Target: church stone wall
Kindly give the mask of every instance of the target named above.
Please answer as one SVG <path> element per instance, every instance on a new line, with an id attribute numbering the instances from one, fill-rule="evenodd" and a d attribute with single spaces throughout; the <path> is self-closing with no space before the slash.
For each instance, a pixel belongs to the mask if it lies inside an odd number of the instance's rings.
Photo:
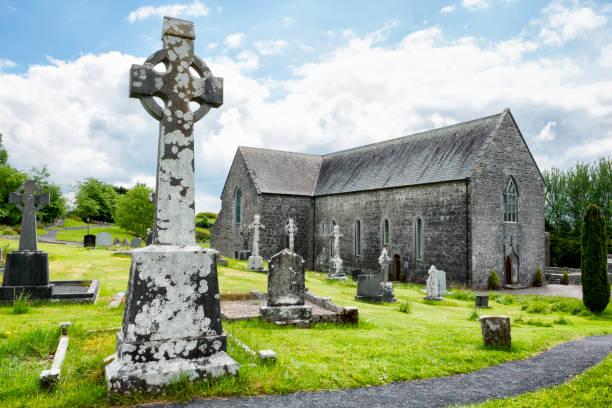
<path id="1" fill-rule="evenodd" d="M 402 264 L 408 260 L 408 268 L 404 273 L 409 282 L 425 283 L 429 267 L 433 264 L 447 273 L 447 282 L 452 283 L 467 284 L 468 259 L 467 208 L 466 181 L 461 181 L 379 190 L 315 197 L 315 268 L 325 271 L 329 257 L 331 244 L 329 234 L 332 220 L 336 221 L 342 233 L 340 255 L 344 262 L 345 273 L 350 274 L 353 269 L 360 269 L 362 273 L 376 273 L 380 271 L 378 260 L 382 247 L 382 227 L 384 218 L 388 218 L 390 223 L 390 232 L 389 255 L 391 259 L 390 269 L 395 267 L 394 256 L 398 253 Z M 415 260 L 415 224 L 417 216 L 422 218 L 423 228 L 424 256 L 422 260 Z M 355 219 L 361 221 L 361 256 L 355 256 Z M 326 225 L 326 235 L 321 237 L 320 226 L 322 220 Z"/>
<path id="2" fill-rule="evenodd" d="M 518 253 L 519 273 L 519 284 L 531 285 L 537 268 L 544 271 L 545 259 L 544 206 L 544 185 L 537 167 L 509 112 L 504 117 L 497 132 L 485 152 L 471 179 L 472 221 L 472 285 L 477 288 L 487 288 L 490 271 L 496 270 L 501 284 L 505 282 L 505 258 Z M 504 222 L 503 191 L 508 177 L 514 177 L 518 191 L 518 223 Z"/>
<path id="3" fill-rule="evenodd" d="M 219 251 L 223 255 L 227 257 L 234 258 L 243 248 L 243 240 L 240 233 L 242 228 L 246 228 L 253 221 L 253 217 L 257 210 L 260 198 L 249 174 L 244 160 L 238 151 L 235 156 L 227 178 L 224 189 L 221 195 L 222 206 L 216 221 L 211 230 L 211 237 L 210 241 L 211 247 Z M 242 200 L 241 223 L 236 225 L 234 215 L 234 195 L 237 188 L 240 188 L 242 193 Z M 251 243 L 249 240 L 249 248 L 251 248 Z"/>

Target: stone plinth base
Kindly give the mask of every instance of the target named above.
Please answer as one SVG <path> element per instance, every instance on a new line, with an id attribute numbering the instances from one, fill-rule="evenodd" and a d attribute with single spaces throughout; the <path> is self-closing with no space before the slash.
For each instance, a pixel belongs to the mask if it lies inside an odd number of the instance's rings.
<path id="1" fill-rule="evenodd" d="M 48 254 L 42 251 L 33 251 L 21 250 L 8 253 L 6 257 L 6 264 L 4 273 L 2 286 L 45 286 L 49 285 L 49 279 Z"/>
<path id="2" fill-rule="evenodd" d="M 328 272 L 327 279 L 336 280 L 345 280 L 347 279 L 344 273 L 343 268 L 343 262 L 341 258 L 331 258 L 329 261 L 329 268 Z"/>
<path id="3" fill-rule="evenodd" d="M 261 272 L 265 271 L 264 270 L 264 265 L 263 258 L 260 256 L 255 256 L 253 255 L 248 258 L 247 270 Z"/>
<path id="4" fill-rule="evenodd" d="M 511 335 L 510 318 L 506 316 L 482 316 L 480 320 L 484 344 L 486 346 L 507 347 L 511 347 Z"/>
<path id="5" fill-rule="evenodd" d="M 265 307 L 261 307 L 260 311 L 262 319 L 272 322 L 290 323 L 300 321 L 310 321 L 312 317 L 312 308 L 309 306 L 301 305 L 299 306 L 287 306 Z"/>
<path id="6" fill-rule="evenodd" d="M 29 295 L 29 300 L 47 300 L 51 298 L 53 287 L 53 285 L 49 284 L 48 285 L 34 286 L 4 286 L 0 287 L 0 302 L 11 302 L 18 298 L 21 295 Z"/>
<path id="7" fill-rule="evenodd" d="M 224 351 L 220 351 L 208 357 L 195 359 L 177 359 L 136 363 L 117 359 L 117 354 L 113 355 L 114 359 L 105 367 L 105 375 L 108 386 L 109 400 L 119 395 L 127 395 L 139 390 L 144 390 L 150 393 L 158 393 L 169 384 L 186 376 L 191 380 L 205 380 L 209 378 L 214 378 L 226 375 L 237 375 L 239 371 L 239 364 Z"/>
<path id="8" fill-rule="evenodd" d="M 443 298 L 441 297 L 431 297 L 428 296 L 424 297 L 424 300 L 437 301 L 443 301 Z"/>
<path id="9" fill-rule="evenodd" d="M 380 287 L 382 295 L 382 301 L 386 303 L 396 303 L 397 301 L 394 295 L 394 290 L 392 282 L 380 282 Z"/>

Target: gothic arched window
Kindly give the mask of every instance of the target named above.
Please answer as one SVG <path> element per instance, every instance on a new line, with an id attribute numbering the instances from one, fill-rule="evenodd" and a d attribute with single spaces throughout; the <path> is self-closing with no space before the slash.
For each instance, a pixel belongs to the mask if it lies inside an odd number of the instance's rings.
<path id="1" fill-rule="evenodd" d="M 517 190 L 516 185 L 513 179 L 509 178 L 504 188 L 504 222 L 517 222 Z"/>
<path id="2" fill-rule="evenodd" d="M 235 223 L 240 225 L 241 221 L 241 203 L 242 199 L 241 190 L 237 187 L 235 194 L 235 200 L 234 198 L 235 206 Z"/>
<path id="3" fill-rule="evenodd" d="M 416 258 L 420 260 L 423 259 L 423 229 L 422 222 L 421 218 L 417 218 L 415 224 L 415 248 Z"/>
<path id="4" fill-rule="evenodd" d="M 383 245 L 384 246 L 389 245 L 389 220 L 387 219 L 385 219 L 383 223 L 382 229 Z"/>
<path id="5" fill-rule="evenodd" d="M 360 220 L 356 220 L 355 223 L 355 255 L 358 256 L 361 254 L 361 225 Z"/>

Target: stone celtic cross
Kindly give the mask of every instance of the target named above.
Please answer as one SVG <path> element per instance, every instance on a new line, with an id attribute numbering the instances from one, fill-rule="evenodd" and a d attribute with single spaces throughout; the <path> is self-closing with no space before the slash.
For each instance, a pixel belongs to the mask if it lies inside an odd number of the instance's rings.
<path id="1" fill-rule="evenodd" d="M 254 221 L 249 225 L 249 229 L 253 231 L 253 251 L 252 255 L 255 256 L 259 256 L 259 230 L 261 229 L 265 229 L 265 227 L 260 221 L 260 215 L 256 214 L 254 216 Z"/>
<path id="2" fill-rule="evenodd" d="M 333 248 L 334 252 L 333 254 L 333 258 L 340 258 L 340 238 L 344 235 L 340 233 L 339 226 L 335 225 L 330 235 L 333 237 L 334 241 Z"/>
<path id="3" fill-rule="evenodd" d="M 22 186 L 15 192 L 9 193 L 9 202 L 15 205 L 18 209 L 22 211 L 22 223 L 19 244 L 19 250 L 28 250 L 37 251 L 37 245 L 36 211 L 50 204 L 50 194 L 43 191 L 39 186 L 36 180 L 26 180 Z"/>
<path id="4" fill-rule="evenodd" d="M 298 229 L 295 223 L 294 222 L 293 218 L 289 218 L 288 223 L 285 228 L 285 231 L 289 238 L 289 248 L 293 253 L 294 249 L 294 245 L 295 233 L 296 235 Z"/>
<path id="5" fill-rule="evenodd" d="M 390 262 L 390 260 L 386 247 L 383 247 L 381 254 L 378 260 L 379 264 L 381 267 L 381 275 L 382 281 L 387 281 L 388 279 L 388 266 Z"/>
<path id="6" fill-rule="evenodd" d="M 160 122 L 157 171 L 155 199 L 155 219 L 153 231 L 153 244 L 184 245 L 195 245 L 194 143 L 193 132 L 194 123 L 201 119 L 213 107 L 220 107 L 223 102 L 223 79 L 214 77 L 205 63 L 198 57 L 194 55 L 195 30 L 192 22 L 168 17 L 164 17 L 162 37 L 163 49 L 150 56 L 143 65 L 132 65 L 130 72 L 130 97 L 139 98 L 146 111 Z M 161 62 L 165 67 L 165 72 L 158 72 L 153 68 Z M 199 108 L 193 112 L 190 108 L 190 102 L 199 103 Z M 161 106 L 154 100 L 154 96 L 164 100 L 165 106 Z M 198 75 L 193 75 L 190 69 Z"/>

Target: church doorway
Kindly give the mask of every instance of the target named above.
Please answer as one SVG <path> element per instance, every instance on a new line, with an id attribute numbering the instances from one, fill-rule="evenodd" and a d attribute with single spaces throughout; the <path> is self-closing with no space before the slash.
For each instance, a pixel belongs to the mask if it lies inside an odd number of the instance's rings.
<path id="1" fill-rule="evenodd" d="M 399 254 L 395 254 L 394 257 L 394 269 L 393 271 L 394 273 L 391 280 L 396 281 L 400 281 L 401 275 L 402 266 L 401 259 Z"/>
<path id="2" fill-rule="evenodd" d="M 507 258 L 506 256 L 505 267 L 505 283 L 508 284 L 512 284 L 512 260 L 510 256 L 508 256 Z"/>

